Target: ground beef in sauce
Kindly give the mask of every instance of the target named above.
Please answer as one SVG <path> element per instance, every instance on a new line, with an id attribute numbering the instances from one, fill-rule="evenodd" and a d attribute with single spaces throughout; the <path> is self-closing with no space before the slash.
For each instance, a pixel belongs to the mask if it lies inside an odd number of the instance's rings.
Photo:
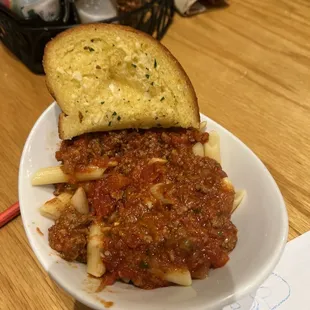
<path id="1" fill-rule="evenodd" d="M 77 212 L 74 208 L 70 207 L 61 214 L 60 218 L 56 220 L 55 225 L 49 228 L 49 233 L 48 237 L 50 246 L 55 250 L 60 253 L 63 258 L 68 261 L 72 261 L 76 260 L 81 262 L 86 263 L 87 245 L 88 227 L 91 222 L 91 217 L 87 215 L 83 215 Z"/>
<path id="2" fill-rule="evenodd" d="M 234 191 L 223 186 L 222 179 L 227 175 L 213 159 L 194 156 L 192 146 L 197 142 L 206 143 L 209 135 L 193 129 L 188 130 L 178 129 L 167 130 L 155 129 L 136 131 L 121 131 L 87 134 L 62 143 L 55 157 L 64 164 L 64 171 L 72 175 L 79 169 L 85 169 L 89 164 L 105 167 L 111 158 L 119 163 L 116 167 L 107 169 L 104 178 L 100 180 L 72 185 L 74 187 L 83 186 L 87 194 L 92 217 L 104 222 L 106 226 L 102 257 L 108 271 L 104 277 L 107 284 L 121 278 L 130 279 L 136 286 L 147 289 L 171 285 L 163 279 L 163 273 L 176 268 L 188 268 L 193 278 L 205 278 L 210 268 L 223 267 L 229 259 L 228 255 L 235 247 L 237 240 L 237 230 L 230 219 L 234 195 Z M 85 261 L 85 253 L 87 238 L 87 228 L 90 223 L 90 217 L 79 214 L 75 211 L 67 210 L 49 231 L 49 239 L 51 247 L 60 252 L 65 259 Z M 154 162 L 153 158 L 165 158 L 166 162 Z M 58 193 L 69 187 L 58 186 Z"/>

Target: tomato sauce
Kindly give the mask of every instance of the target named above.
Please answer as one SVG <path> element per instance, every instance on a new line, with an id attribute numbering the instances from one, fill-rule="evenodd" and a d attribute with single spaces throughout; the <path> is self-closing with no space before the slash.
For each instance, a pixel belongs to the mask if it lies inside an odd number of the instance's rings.
<path id="1" fill-rule="evenodd" d="M 209 135 L 194 129 L 153 129 L 151 130 L 128 130 L 86 134 L 69 141 L 63 141 L 56 155 L 57 160 L 62 161 L 64 172 L 74 175 L 75 171 L 83 169 L 90 165 L 106 167 L 110 159 L 118 162 L 117 167 L 108 167 L 102 179 L 85 183 L 58 186 L 58 193 L 71 187 L 83 186 L 86 191 L 90 207 L 92 219 L 103 222 L 105 236 L 102 248 L 102 259 L 106 266 L 107 272 L 103 279 L 109 285 L 119 278 L 145 289 L 167 286 L 172 284 L 163 279 L 166 272 L 178 269 L 188 269 L 192 277 L 201 279 L 207 276 L 210 268 L 218 268 L 224 266 L 229 259 L 228 255 L 235 247 L 237 240 L 237 229 L 230 220 L 235 191 L 224 186 L 222 179 L 227 176 L 218 163 L 210 158 L 195 156 L 191 148 L 197 142 L 206 143 Z M 57 236 L 57 222 L 53 229 L 53 237 Z M 70 251 L 70 246 L 64 246 L 65 240 L 61 240 L 62 247 Z M 74 257 L 80 257 L 74 246 Z M 63 221 L 60 229 L 64 229 Z M 81 253 L 86 250 L 81 248 Z"/>

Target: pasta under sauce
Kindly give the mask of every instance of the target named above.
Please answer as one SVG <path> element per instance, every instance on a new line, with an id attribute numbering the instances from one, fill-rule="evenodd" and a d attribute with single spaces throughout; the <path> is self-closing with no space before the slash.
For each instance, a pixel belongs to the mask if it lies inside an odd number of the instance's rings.
<path id="1" fill-rule="evenodd" d="M 191 147 L 197 142 L 206 143 L 209 135 L 193 129 L 153 129 L 139 131 L 131 130 L 86 134 L 69 141 L 63 141 L 56 155 L 57 160 L 62 161 L 64 171 L 72 176 L 71 184 L 67 185 L 60 184 L 56 188 L 56 194 L 65 191 L 69 191 L 81 185 L 86 191 L 91 211 L 88 221 L 84 215 L 73 214 L 67 209 L 49 231 L 49 240 L 51 247 L 59 251 L 65 259 L 70 260 L 76 258 L 83 261 L 85 254 L 85 225 L 93 221 L 101 223 L 104 236 L 102 247 L 102 258 L 107 271 L 103 277 L 105 285 L 111 284 L 120 279 L 145 289 L 149 289 L 171 285 L 164 277 L 168 272 L 181 269 L 188 270 L 193 278 L 205 278 L 210 268 L 223 267 L 229 259 L 228 255 L 235 247 L 237 240 L 237 230 L 230 220 L 234 197 L 234 189 L 223 186 L 223 179 L 226 175 L 217 162 L 210 158 L 195 156 Z M 105 168 L 110 160 L 118 161 L 117 167 L 108 167 L 103 179 L 77 184 L 74 180 L 74 172 L 85 169 L 89 164 Z M 76 219 L 77 225 L 73 223 Z"/>

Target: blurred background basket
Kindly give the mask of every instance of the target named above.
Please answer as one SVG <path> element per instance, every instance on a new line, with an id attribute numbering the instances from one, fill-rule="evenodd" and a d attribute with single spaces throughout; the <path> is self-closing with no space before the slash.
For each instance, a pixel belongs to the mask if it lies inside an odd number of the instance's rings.
<path id="1" fill-rule="evenodd" d="M 0 3 L 0 39 L 7 48 L 33 72 L 39 74 L 43 73 L 42 61 L 44 46 L 48 41 L 59 33 L 67 29 L 78 25 L 80 21 L 73 2 L 69 2 L 70 8 L 70 15 L 66 24 L 60 19 L 54 22 L 45 22 L 36 17 L 34 20 L 24 20 L 19 17 Z M 99 22 L 116 23 L 133 27 L 149 34 L 159 40 L 163 37 L 172 21 L 174 10 L 174 0 L 146 0 L 144 4 L 140 7 L 131 11 L 127 12 L 125 4 L 127 0 L 122 0 L 118 8 L 118 16 L 108 19 Z M 66 3 L 62 2 L 61 12 L 62 16 L 66 13 L 64 7 Z M 134 1 L 128 1 L 128 5 Z"/>

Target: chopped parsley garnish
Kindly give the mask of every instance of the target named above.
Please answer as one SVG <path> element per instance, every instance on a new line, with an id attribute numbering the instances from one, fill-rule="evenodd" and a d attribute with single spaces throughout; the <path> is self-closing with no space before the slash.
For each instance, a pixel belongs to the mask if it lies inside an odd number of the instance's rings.
<path id="1" fill-rule="evenodd" d="M 143 269 L 148 269 L 149 267 L 148 263 L 144 261 L 140 261 L 139 267 Z"/>
<path id="2" fill-rule="evenodd" d="M 101 105 L 103 105 L 105 102 L 106 101 L 101 101 Z"/>
<path id="3" fill-rule="evenodd" d="M 109 126 L 111 126 L 111 122 L 112 124 L 111 120 L 108 125 Z"/>
<path id="4" fill-rule="evenodd" d="M 158 67 L 157 66 L 157 62 L 155 58 L 154 63 L 154 68 Z"/>
<path id="5" fill-rule="evenodd" d="M 132 67 L 136 68 L 137 67 L 135 63 L 134 65 L 132 62 L 131 66 L 132 64 Z"/>
<path id="6" fill-rule="evenodd" d="M 118 115 L 117 120 L 120 121 L 121 119 L 120 115 L 119 117 Z"/>
<path id="7" fill-rule="evenodd" d="M 191 240 L 187 239 L 185 239 L 180 245 L 181 248 L 187 251 L 191 251 L 193 248 L 193 244 L 192 244 Z"/>
<path id="8" fill-rule="evenodd" d="M 159 100 L 162 101 L 166 98 L 164 97 L 163 97 Z"/>
<path id="9" fill-rule="evenodd" d="M 91 52 L 95 51 L 92 47 L 86 46 L 85 45 L 84 50 L 89 50 Z"/>
<path id="10" fill-rule="evenodd" d="M 145 75 L 148 80 L 150 76 L 149 74 L 148 74 Z"/>
<path id="11" fill-rule="evenodd" d="M 79 111 L 79 118 L 80 124 L 82 122 L 83 118 L 83 114 Z"/>
<path id="12" fill-rule="evenodd" d="M 112 115 L 112 116 L 116 116 L 118 114 L 114 111 Z"/>

